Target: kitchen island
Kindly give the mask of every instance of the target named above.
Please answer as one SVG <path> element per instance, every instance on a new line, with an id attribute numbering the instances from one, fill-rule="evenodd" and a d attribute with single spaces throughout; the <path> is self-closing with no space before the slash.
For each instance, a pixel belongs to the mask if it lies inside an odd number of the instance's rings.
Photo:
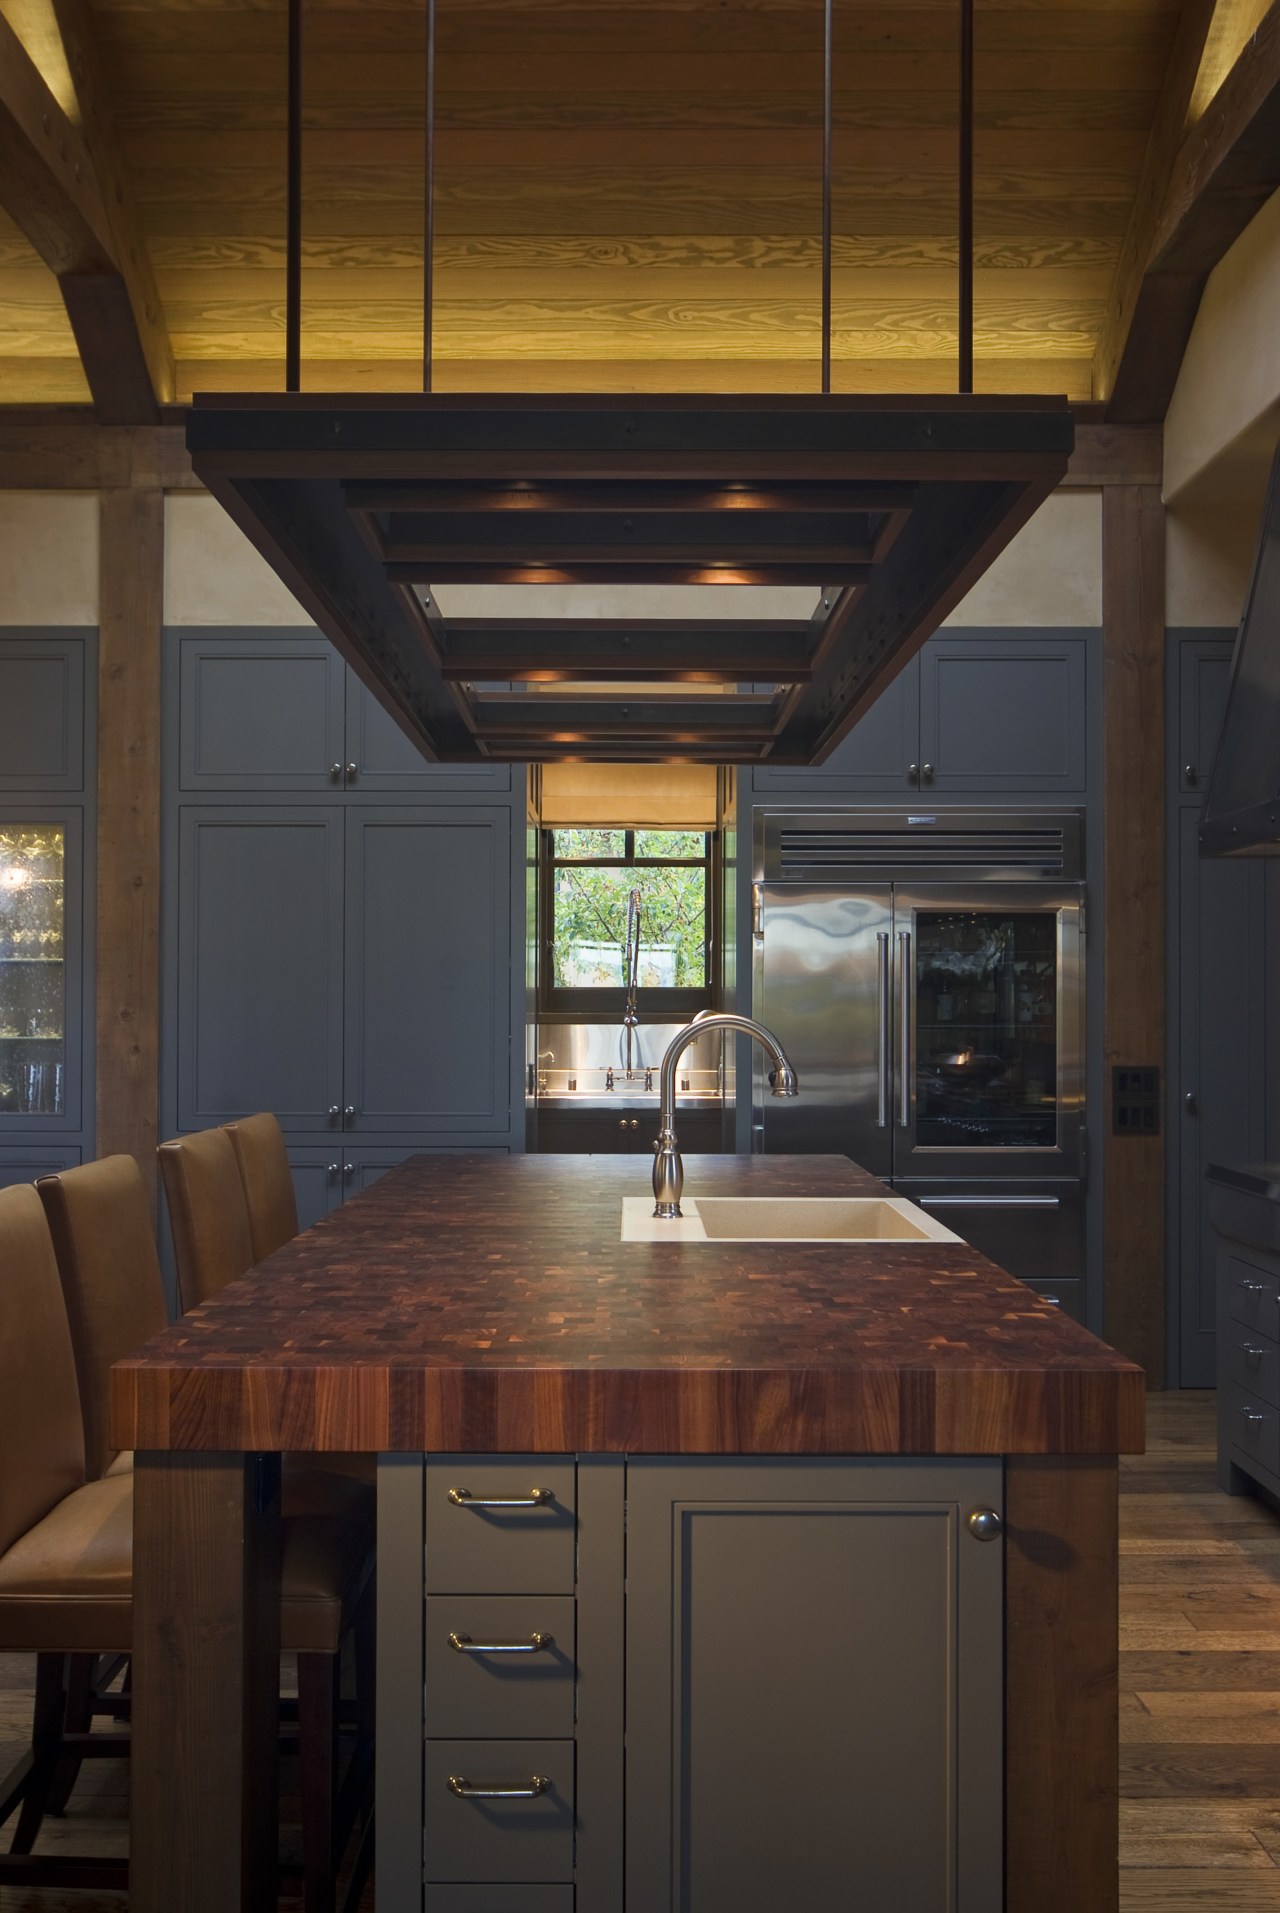
<path id="1" fill-rule="evenodd" d="M 378 1913 L 459 1913 L 719 1913 L 718 1880 L 741 1908 L 741 1881 L 821 1883 L 864 1841 L 871 1905 L 978 1913 L 1105 1913 L 1116 1904 L 1116 1460 L 1142 1445 L 1142 1373 L 961 1243 L 621 1242 L 622 1199 L 644 1191 L 638 1165 L 581 1158 L 416 1157 L 178 1324 L 114 1374 L 113 1441 L 137 1451 L 133 1908 L 208 1913 L 269 1904 L 275 1453 L 380 1453 Z M 843 1158 L 690 1158 L 687 1195 L 874 1196 L 882 1187 Z"/>

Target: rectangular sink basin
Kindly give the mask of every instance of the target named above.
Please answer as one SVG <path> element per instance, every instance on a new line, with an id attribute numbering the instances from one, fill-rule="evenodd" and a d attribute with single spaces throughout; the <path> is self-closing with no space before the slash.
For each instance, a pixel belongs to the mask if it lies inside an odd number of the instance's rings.
<path id="1" fill-rule="evenodd" d="M 685 1242 L 782 1241 L 787 1242 L 958 1242 L 962 1239 L 905 1198 L 897 1197 L 782 1198 L 778 1197 L 684 1197 L 680 1220 L 655 1219 L 651 1197 L 624 1198 L 621 1240 L 636 1242 L 680 1241 Z"/>

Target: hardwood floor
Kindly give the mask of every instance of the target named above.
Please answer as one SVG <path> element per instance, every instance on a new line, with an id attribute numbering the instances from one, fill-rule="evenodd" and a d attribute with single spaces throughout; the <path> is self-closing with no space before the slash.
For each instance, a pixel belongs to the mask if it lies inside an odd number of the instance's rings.
<path id="1" fill-rule="evenodd" d="M 1121 1909 L 1129 1913 L 1280 1913 L 1280 1517 L 1255 1500 L 1225 1497 L 1215 1488 L 1213 1395 L 1185 1392 L 1151 1397 L 1148 1454 L 1121 1462 Z M 121 1852 L 126 1834 L 127 1776 L 122 1764 L 101 1761 L 84 1770 L 65 1819 L 47 1824 L 41 1845 Z M 20 1752 L 29 1722 L 31 1663 L 27 1657 L 0 1656 L 0 1772 Z M 120 1895 L 56 1894 L 0 1889 L 0 1913 L 120 1913 L 127 1902 Z M 372 1889 L 363 1906 L 372 1913 Z"/>

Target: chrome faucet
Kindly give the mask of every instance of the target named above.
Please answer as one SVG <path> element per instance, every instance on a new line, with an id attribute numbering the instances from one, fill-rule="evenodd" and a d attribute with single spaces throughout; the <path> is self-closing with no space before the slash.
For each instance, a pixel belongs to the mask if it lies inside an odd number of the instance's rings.
<path id="1" fill-rule="evenodd" d="M 625 1068 L 627 1079 L 631 1079 L 633 1072 L 633 1037 L 639 1023 L 637 1003 L 640 951 L 642 898 L 639 888 L 634 888 L 629 892 L 624 964 L 626 975 L 626 993 L 623 1023 L 625 1035 Z"/>
<path id="2" fill-rule="evenodd" d="M 703 1033 L 718 1029 L 745 1034 L 759 1042 L 771 1059 L 770 1086 L 774 1096 L 795 1097 L 799 1091 L 795 1072 L 778 1039 L 765 1026 L 745 1016 L 730 1012 L 703 1011 L 674 1037 L 663 1056 L 660 1079 L 660 1126 L 653 1169 L 654 1217 L 671 1220 L 681 1216 L 680 1200 L 683 1188 L 683 1168 L 674 1127 L 675 1079 L 678 1062 L 690 1043 Z"/>

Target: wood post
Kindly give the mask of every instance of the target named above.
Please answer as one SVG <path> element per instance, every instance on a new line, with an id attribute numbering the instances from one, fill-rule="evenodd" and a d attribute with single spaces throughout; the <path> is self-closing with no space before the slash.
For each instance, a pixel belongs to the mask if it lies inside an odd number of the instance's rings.
<path id="1" fill-rule="evenodd" d="M 1114 1913 L 1118 1905 L 1118 1505 L 1116 1461 L 1112 1457 L 1012 1456 L 1006 1462 L 1006 1751 L 1006 1913 Z"/>
<path id="2" fill-rule="evenodd" d="M 1155 484 L 1115 484 L 1103 489 L 1104 804 L 1104 1080 L 1097 1086 L 1107 1127 L 1104 1149 L 1105 1333 L 1108 1340 L 1147 1370 L 1149 1387 L 1163 1387 L 1165 1348 L 1165 1119 L 1156 1134 L 1111 1134 L 1111 1077 L 1116 1065 L 1165 1068 L 1165 878 L 1164 798 L 1165 568 L 1163 502 Z"/>
<path id="3" fill-rule="evenodd" d="M 160 489 L 112 489 L 101 494 L 96 971 L 96 1155 L 133 1154 L 154 1193 L 159 1114 L 160 879 L 160 685 L 163 602 L 164 495 Z"/>

